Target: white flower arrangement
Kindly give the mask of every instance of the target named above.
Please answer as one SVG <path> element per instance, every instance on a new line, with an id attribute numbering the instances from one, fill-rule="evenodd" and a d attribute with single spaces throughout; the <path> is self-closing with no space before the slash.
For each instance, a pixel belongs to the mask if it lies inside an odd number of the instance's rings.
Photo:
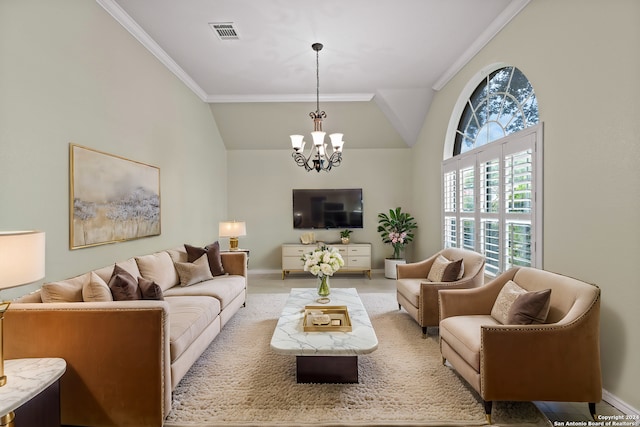
<path id="1" fill-rule="evenodd" d="M 322 246 L 309 253 L 303 255 L 301 259 L 304 261 L 304 271 L 308 271 L 317 276 L 331 276 L 340 269 L 344 265 L 344 261 L 337 249 L 332 247 Z"/>

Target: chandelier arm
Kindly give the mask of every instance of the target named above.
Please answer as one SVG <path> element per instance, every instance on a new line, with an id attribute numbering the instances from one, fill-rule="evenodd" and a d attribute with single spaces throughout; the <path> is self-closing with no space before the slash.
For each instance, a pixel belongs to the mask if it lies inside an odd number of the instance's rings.
<path id="1" fill-rule="evenodd" d="M 313 169 L 308 163 L 308 160 L 302 153 L 295 151 L 292 154 L 292 156 L 297 165 L 301 167 L 304 167 L 306 171 L 309 171 Z"/>
<path id="2" fill-rule="evenodd" d="M 336 151 L 330 156 L 329 161 L 329 162 L 332 166 L 337 167 L 340 165 L 342 158 L 342 153 L 337 151 Z"/>

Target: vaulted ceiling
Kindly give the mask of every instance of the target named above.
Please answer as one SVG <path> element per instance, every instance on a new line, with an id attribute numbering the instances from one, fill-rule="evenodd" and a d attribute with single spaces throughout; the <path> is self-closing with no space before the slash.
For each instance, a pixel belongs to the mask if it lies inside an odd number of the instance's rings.
<path id="1" fill-rule="evenodd" d="M 531 0 L 326 0 L 322 1 L 276 0 L 96 0 L 102 6 L 205 102 L 209 103 L 225 143 L 229 149 L 283 149 L 289 147 L 288 133 L 310 133 L 313 125 L 308 113 L 316 109 L 316 54 L 310 46 L 318 41 L 325 46 L 319 53 L 319 79 L 320 109 L 326 111 L 324 131 L 345 133 L 345 148 L 398 148 L 411 146 L 415 143 L 434 94 Z M 215 22 L 231 26 L 237 37 L 230 40 L 222 40 L 212 26 Z"/>

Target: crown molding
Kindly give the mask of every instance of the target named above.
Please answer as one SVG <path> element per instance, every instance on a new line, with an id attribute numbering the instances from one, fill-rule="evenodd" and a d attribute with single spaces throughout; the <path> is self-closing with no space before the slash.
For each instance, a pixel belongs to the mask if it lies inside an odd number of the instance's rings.
<path id="1" fill-rule="evenodd" d="M 175 75 L 205 103 L 208 95 L 146 32 L 113 0 L 95 0 L 102 7 L 164 65 Z"/>
<path id="2" fill-rule="evenodd" d="M 277 94 L 257 95 L 238 95 L 211 95 L 207 97 L 205 101 L 209 103 L 234 103 L 291 102 L 316 102 L 316 94 L 291 94 L 281 95 Z M 346 93 L 342 94 L 326 94 L 319 97 L 321 102 L 366 102 L 371 101 L 374 97 L 374 93 Z"/>
<path id="3" fill-rule="evenodd" d="M 434 90 L 439 91 L 477 54 L 513 19 L 529 4 L 531 0 L 512 0 L 509 4 L 503 11 L 485 30 L 475 41 L 443 74 L 432 87 Z"/>

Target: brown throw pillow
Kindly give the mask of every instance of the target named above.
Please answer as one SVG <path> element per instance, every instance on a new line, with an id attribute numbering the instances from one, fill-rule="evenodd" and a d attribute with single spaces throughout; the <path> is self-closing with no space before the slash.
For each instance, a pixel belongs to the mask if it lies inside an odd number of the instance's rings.
<path id="1" fill-rule="evenodd" d="M 511 306 L 507 316 L 507 324 L 518 325 L 541 324 L 545 322 L 549 311 L 550 303 L 551 288 L 546 290 L 526 292 L 518 296 Z"/>
<path id="2" fill-rule="evenodd" d="M 438 255 L 431 268 L 427 276 L 427 279 L 432 282 L 452 282 L 457 280 L 462 266 L 462 259 L 455 261 L 450 261 L 442 255 Z"/>
<path id="3" fill-rule="evenodd" d="M 207 251 L 208 258 L 211 271 L 214 276 L 224 275 L 225 273 L 222 263 L 221 259 L 219 243 L 220 242 L 216 241 L 215 242 L 205 247 Z"/>
<path id="4" fill-rule="evenodd" d="M 197 247 L 186 244 L 184 245 L 187 253 L 187 262 L 193 262 L 206 253 L 211 273 L 214 276 L 224 275 L 225 273 L 222 263 L 220 253 L 219 244 L 217 241 L 202 248 Z"/>
<path id="5" fill-rule="evenodd" d="M 151 280 L 140 277 L 138 279 L 138 285 L 142 295 L 142 299 L 147 300 L 164 300 L 162 290 L 158 284 Z"/>
<path id="6" fill-rule="evenodd" d="M 113 296 L 114 301 L 133 300 L 137 300 L 142 299 L 142 295 L 136 279 L 129 273 L 121 267 L 116 264 L 111 278 L 108 284 Z"/>

